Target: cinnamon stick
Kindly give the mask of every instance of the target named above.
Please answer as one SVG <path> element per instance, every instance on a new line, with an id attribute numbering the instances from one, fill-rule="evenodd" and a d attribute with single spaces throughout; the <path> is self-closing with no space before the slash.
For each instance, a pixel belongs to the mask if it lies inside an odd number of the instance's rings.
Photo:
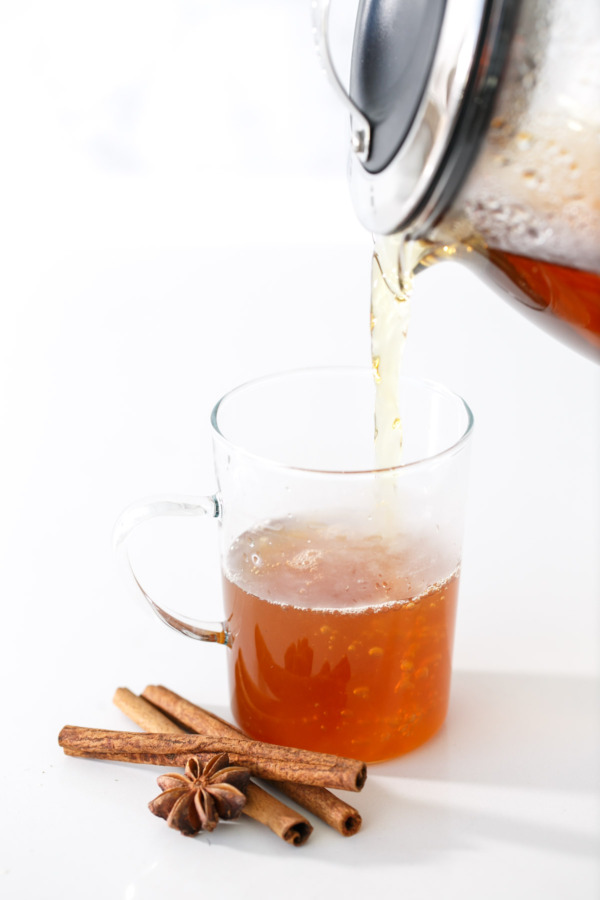
<path id="1" fill-rule="evenodd" d="M 276 835 L 285 841 L 296 846 L 304 844 L 312 832 L 313 828 L 309 821 L 251 781 L 246 788 L 246 803 L 242 810 L 242 814 L 269 827 Z M 183 729 L 172 721 L 149 702 L 125 688 L 118 688 L 112 701 L 133 721 L 147 732 L 182 733 Z"/>
<path id="2" fill-rule="evenodd" d="M 228 753 L 232 765 L 246 767 L 253 774 L 268 780 L 291 781 L 303 784 L 311 784 L 360 792 L 366 779 L 366 767 L 364 763 L 343 757 L 268 744 L 239 737 L 213 737 L 195 734 L 160 733 L 150 734 L 93 729 L 66 725 L 59 733 L 59 743 L 67 755 L 82 757 L 160 765 L 184 765 L 190 756 L 197 756 L 204 762 L 217 753 Z"/>
<path id="3" fill-rule="evenodd" d="M 273 781 L 274 786 L 308 811 L 316 815 L 344 836 L 350 836 L 357 833 L 363 821 L 358 811 L 325 788 L 307 784 L 299 784 L 288 781 Z M 160 710 L 193 731 L 216 737 L 242 735 L 238 728 L 162 686 L 158 685 L 148 685 L 141 695 Z"/>
<path id="4" fill-rule="evenodd" d="M 185 729 L 175 723 L 156 707 L 143 698 L 138 696 L 128 689 L 120 687 L 116 691 L 113 698 L 114 704 L 134 722 L 147 732 L 154 733 L 185 733 Z"/>
<path id="5" fill-rule="evenodd" d="M 248 785 L 246 791 L 247 802 L 242 812 L 257 821 L 267 826 L 277 835 L 288 843 L 299 846 L 305 843 L 311 835 L 313 828 L 309 821 L 301 815 L 290 808 L 256 784 L 251 781 Z"/>

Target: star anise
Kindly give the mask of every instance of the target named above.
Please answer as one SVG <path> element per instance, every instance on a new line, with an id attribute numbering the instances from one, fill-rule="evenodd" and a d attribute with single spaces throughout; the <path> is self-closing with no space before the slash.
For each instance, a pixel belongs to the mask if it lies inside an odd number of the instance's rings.
<path id="1" fill-rule="evenodd" d="M 221 819 L 227 820 L 238 818 L 246 801 L 245 791 L 250 775 L 248 769 L 229 765 L 229 757 L 225 752 L 211 758 L 205 765 L 196 757 L 189 757 L 184 774 L 170 773 L 160 776 L 157 781 L 163 792 L 149 803 L 149 809 L 156 815 L 166 819 L 168 825 L 179 830 L 185 835 L 193 835 L 201 831 L 212 831 Z"/>

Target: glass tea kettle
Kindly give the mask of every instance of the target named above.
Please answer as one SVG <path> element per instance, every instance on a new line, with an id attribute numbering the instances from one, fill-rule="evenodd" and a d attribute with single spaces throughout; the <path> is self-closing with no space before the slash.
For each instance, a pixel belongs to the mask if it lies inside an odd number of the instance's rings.
<path id="1" fill-rule="evenodd" d="M 462 260 L 544 326 L 600 362 L 600 2 L 593 0 L 451 0 L 359 0 L 354 36 L 349 94 L 338 79 L 329 49 L 328 32 L 329 0 L 313 0 L 314 31 L 325 70 L 350 111 L 352 146 L 349 165 L 350 191 L 359 220 L 375 235 L 396 234 L 418 248 L 416 272 L 443 258 Z"/>

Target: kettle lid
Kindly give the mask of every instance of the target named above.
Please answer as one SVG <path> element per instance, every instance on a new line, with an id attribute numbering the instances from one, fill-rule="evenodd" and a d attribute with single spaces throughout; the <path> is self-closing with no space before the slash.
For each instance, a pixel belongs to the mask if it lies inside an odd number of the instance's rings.
<path id="1" fill-rule="evenodd" d="M 370 144 L 368 158 L 362 162 L 367 172 L 376 173 L 389 164 L 406 137 L 421 103 L 429 80 L 447 0 L 426 0 L 422 3 L 411 0 L 361 0 L 357 15 L 353 45 L 349 93 L 351 98 L 370 122 Z"/>
<path id="2" fill-rule="evenodd" d="M 490 120 L 493 99 L 501 76 L 522 0 L 359 0 L 353 48 L 350 87 L 347 93 L 335 71 L 328 42 L 328 11 L 330 0 L 312 0 L 315 36 L 325 69 L 333 86 L 350 110 L 353 151 L 349 161 L 350 190 L 357 216 L 366 228 L 380 234 L 404 231 L 415 237 L 423 236 L 450 203 L 474 161 Z"/>

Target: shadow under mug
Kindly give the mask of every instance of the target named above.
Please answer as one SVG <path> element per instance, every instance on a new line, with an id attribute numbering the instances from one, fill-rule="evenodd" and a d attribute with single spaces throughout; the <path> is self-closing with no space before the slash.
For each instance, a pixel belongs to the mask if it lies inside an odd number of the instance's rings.
<path id="1" fill-rule="evenodd" d="M 375 761 L 395 757 L 423 743 L 439 729 L 447 713 L 473 414 L 462 399 L 438 384 L 402 377 L 400 395 L 403 438 L 402 465 L 380 470 L 375 466 L 373 432 L 374 388 L 371 370 L 326 368 L 293 371 L 254 380 L 228 393 L 214 407 L 211 418 L 217 491 L 201 499 L 145 501 L 127 508 L 116 524 L 115 544 L 138 588 L 164 623 L 191 637 L 226 645 L 233 712 L 240 727 L 252 738 Z M 198 621 L 180 615 L 152 599 L 131 568 L 127 554 L 128 535 L 142 523 L 162 515 L 205 516 L 218 521 L 225 616 L 222 623 Z"/>

